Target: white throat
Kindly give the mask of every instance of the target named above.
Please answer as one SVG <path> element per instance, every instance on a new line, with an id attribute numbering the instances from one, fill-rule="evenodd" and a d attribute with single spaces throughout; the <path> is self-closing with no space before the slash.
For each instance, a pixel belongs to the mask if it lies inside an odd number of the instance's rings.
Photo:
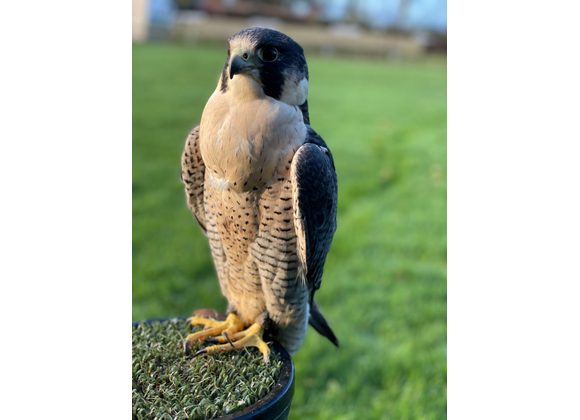
<path id="1" fill-rule="evenodd" d="M 255 75 L 247 74 L 236 74 L 228 83 L 228 89 L 231 93 L 232 97 L 237 101 L 242 101 L 262 98 L 265 96 L 262 87 L 255 79 Z"/>
<path id="2" fill-rule="evenodd" d="M 280 100 L 290 105 L 294 105 L 299 106 L 303 104 L 306 100 L 308 95 L 308 80 L 304 78 L 298 81 L 296 77 L 286 76 L 284 84 L 282 88 L 282 92 Z"/>

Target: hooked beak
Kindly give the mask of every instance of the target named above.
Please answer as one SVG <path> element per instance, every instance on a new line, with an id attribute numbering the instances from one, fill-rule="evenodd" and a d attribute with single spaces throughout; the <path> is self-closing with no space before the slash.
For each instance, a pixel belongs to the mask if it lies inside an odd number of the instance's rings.
<path id="1" fill-rule="evenodd" d="M 249 57 L 245 59 L 240 56 L 236 55 L 231 61 L 229 73 L 231 79 L 237 74 L 248 72 L 256 67 L 253 61 Z"/>

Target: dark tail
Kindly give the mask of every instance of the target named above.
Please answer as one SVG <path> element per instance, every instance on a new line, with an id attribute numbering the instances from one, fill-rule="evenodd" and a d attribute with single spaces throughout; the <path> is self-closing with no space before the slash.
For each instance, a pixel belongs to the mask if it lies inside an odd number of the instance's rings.
<path id="1" fill-rule="evenodd" d="M 325 337 L 330 341 L 337 347 L 339 347 L 339 341 L 330 327 L 314 301 L 313 300 L 310 309 L 310 313 L 309 322 L 312 327 L 320 334 Z"/>

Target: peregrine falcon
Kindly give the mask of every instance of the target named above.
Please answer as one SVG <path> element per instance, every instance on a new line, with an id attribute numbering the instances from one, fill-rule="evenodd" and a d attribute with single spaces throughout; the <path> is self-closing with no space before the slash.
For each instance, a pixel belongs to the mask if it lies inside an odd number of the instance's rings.
<path id="1" fill-rule="evenodd" d="M 216 88 L 204 108 L 200 124 L 188 134 L 182 158 L 182 174 L 188 206 L 208 238 L 221 290 L 228 302 L 227 319 L 221 320 L 200 316 L 191 317 L 191 325 L 202 325 L 205 329 L 187 336 L 184 347 L 188 352 L 196 341 L 213 343 L 195 354 L 232 350 L 252 346 L 257 347 L 268 362 L 270 352 L 263 333 L 276 340 L 291 353 L 297 352 L 304 340 L 308 323 L 338 347 L 338 340 L 314 301 L 315 292 L 320 288 L 324 265 L 336 228 L 337 198 L 337 179 L 332 155 L 326 143 L 311 127 L 308 110 L 308 69 L 302 47 L 284 33 L 264 28 L 247 28 L 230 37 L 228 55 Z"/>

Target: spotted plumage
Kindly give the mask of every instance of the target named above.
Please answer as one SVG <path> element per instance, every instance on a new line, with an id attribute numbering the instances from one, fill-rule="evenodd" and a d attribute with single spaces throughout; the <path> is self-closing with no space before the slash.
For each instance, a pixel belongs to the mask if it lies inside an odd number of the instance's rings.
<path id="1" fill-rule="evenodd" d="M 228 56 L 217 86 L 203 112 L 200 125 L 192 130 L 187 138 L 182 160 L 182 178 L 185 185 L 188 206 L 207 235 L 221 289 L 229 304 L 228 311 L 236 315 L 246 325 L 258 323 L 291 352 L 297 351 L 304 339 L 308 323 L 334 343 L 338 341 L 314 302 L 314 294 L 321 284 L 323 268 L 336 227 L 337 183 L 332 155 L 322 139 L 310 126 L 307 101 L 308 72 L 302 48 L 290 38 L 280 32 L 261 28 L 252 28 L 241 31 L 229 39 Z"/>

